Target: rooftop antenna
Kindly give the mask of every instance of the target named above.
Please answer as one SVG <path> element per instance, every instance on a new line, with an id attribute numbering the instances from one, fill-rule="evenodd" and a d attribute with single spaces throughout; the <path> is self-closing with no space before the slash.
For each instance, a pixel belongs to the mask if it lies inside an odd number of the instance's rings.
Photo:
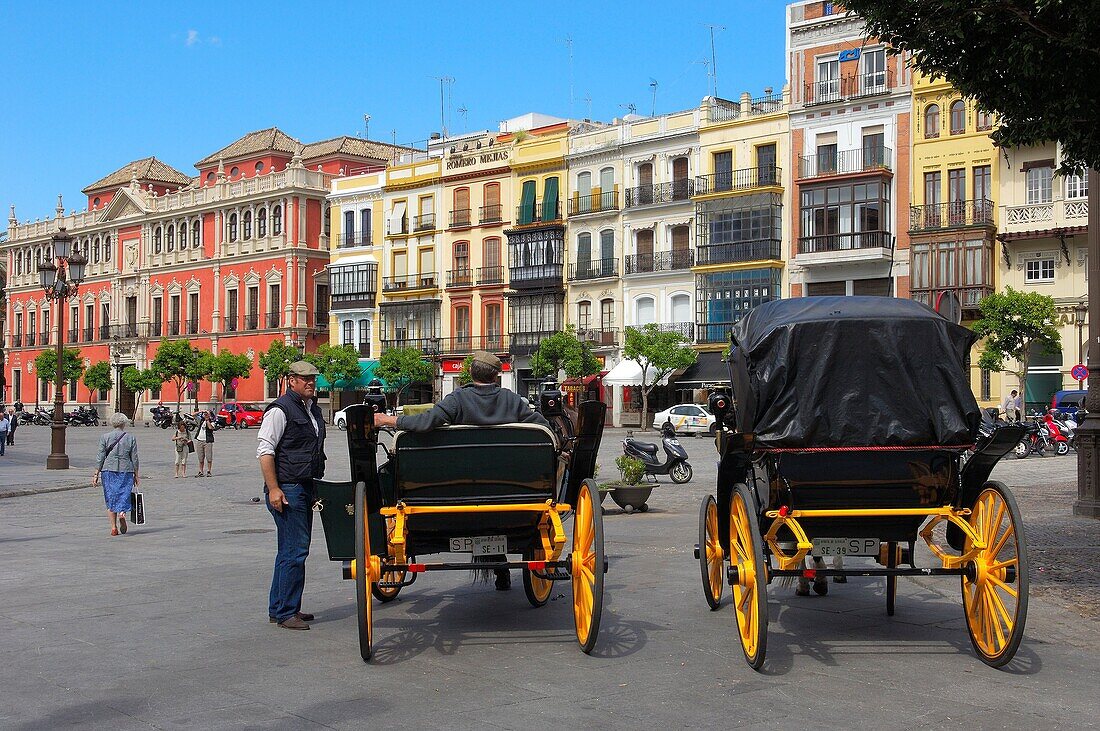
<path id="1" fill-rule="evenodd" d="M 456 111 L 461 115 L 463 124 L 462 125 L 462 131 L 464 134 L 467 130 L 467 119 L 468 109 L 464 104 Z"/>
<path id="2" fill-rule="evenodd" d="M 696 64 L 704 66 L 705 73 L 708 79 L 708 86 L 710 85 L 709 80 L 711 77 L 710 63 L 710 59 L 705 58 L 698 61 L 693 61 L 692 64 Z"/>
<path id="3" fill-rule="evenodd" d="M 573 59 L 573 40 L 570 34 L 565 37 L 565 42 L 568 48 L 569 64 L 569 105 L 570 113 L 573 114 L 574 104 Z"/>
<path id="4" fill-rule="evenodd" d="M 655 116 L 655 104 L 658 85 L 658 81 L 651 77 L 649 85 L 652 91 L 651 117 Z"/>
<path id="5" fill-rule="evenodd" d="M 725 26 L 710 24 L 704 24 L 710 30 L 710 37 L 711 53 L 710 64 L 712 84 L 712 96 L 718 97 L 717 86 L 717 80 L 716 61 L 714 37 L 715 37 L 715 30 L 726 30 Z"/>
<path id="6" fill-rule="evenodd" d="M 438 80 L 440 84 L 440 100 L 441 130 L 443 139 L 447 139 L 448 135 L 445 117 L 445 85 L 454 83 L 455 79 L 449 76 L 433 77 L 432 78 Z"/>
<path id="7" fill-rule="evenodd" d="M 632 115 L 636 114 L 636 105 L 632 103 L 627 104 L 623 104 L 617 105 L 621 108 L 627 110 L 627 114 Z"/>
<path id="8" fill-rule="evenodd" d="M 364 138 L 369 140 L 369 122 L 371 118 L 372 118 L 370 114 L 363 114 L 364 128 L 365 126 L 364 133 Z"/>
<path id="9" fill-rule="evenodd" d="M 586 92 L 584 99 L 587 107 L 587 112 L 586 119 L 591 120 L 592 118 L 592 99 L 590 93 Z"/>

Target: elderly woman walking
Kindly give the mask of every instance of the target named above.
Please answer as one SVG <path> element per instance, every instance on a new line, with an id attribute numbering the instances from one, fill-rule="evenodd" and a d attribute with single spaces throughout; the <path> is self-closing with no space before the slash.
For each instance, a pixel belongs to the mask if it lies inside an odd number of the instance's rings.
<path id="1" fill-rule="evenodd" d="M 135 437 L 126 431 L 129 420 L 123 413 L 115 413 L 106 420 L 114 430 L 101 436 L 96 462 L 96 470 L 93 480 L 93 486 L 102 480 L 105 501 L 110 522 L 112 536 L 127 532 L 126 514 L 131 510 L 131 491 L 141 483 L 138 473 L 139 461 Z"/>

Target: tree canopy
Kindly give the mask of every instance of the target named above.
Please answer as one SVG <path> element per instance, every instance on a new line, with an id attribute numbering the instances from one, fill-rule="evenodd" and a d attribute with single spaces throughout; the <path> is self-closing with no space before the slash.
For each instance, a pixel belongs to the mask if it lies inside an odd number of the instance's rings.
<path id="1" fill-rule="evenodd" d="M 995 293 L 983 298 L 980 304 L 981 318 L 973 326 L 974 332 L 985 339 L 978 366 L 985 370 L 1011 372 L 1019 378 L 1021 395 L 1026 399 L 1026 383 L 1030 358 L 1034 351 L 1049 354 L 1059 353 L 1061 343 L 1059 331 L 1055 325 L 1055 304 L 1052 297 L 1035 292 L 1021 292 L 1007 286 L 1005 293 Z M 1006 367 L 1006 360 L 1013 360 L 1012 367 Z"/>
<path id="2" fill-rule="evenodd" d="M 642 369 L 642 420 L 641 425 L 643 429 L 647 427 L 648 397 L 657 384 L 675 370 L 688 368 L 696 361 L 697 355 L 687 339 L 678 332 L 661 330 L 658 325 L 651 323 L 640 328 L 626 327 L 624 357 L 636 361 Z"/>
<path id="3" fill-rule="evenodd" d="M 160 388 L 164 382 L 163 378 L 152 368 L 143 370 L 137 368 L 133 366 L 127 366 L 122 373 L 122 381 L 125 386 L 139 395 L 146 391 L 151 391 Z"/>
<path id="4" fill-rule="evenodd" d="M 110 389 L 113 385 L 112 373 L 110 364 L 106 361 L 99 361 L 88 367 L 84 373 L 82 380 L 84 384 L 89 390 L 89 405 L 91 404 L 92 394 L 102 390 L 104 391 Z"/>
<path id="5" fill-rule="evenodd" d="M 289 365 L 301 358 L 300 351 L 280 340 L 273 340 L 267 350 L 259 356 L 260 367 L 265 373 L 265 378 L 269 381 L 278 382 L 281 391 L 283 383 L 289 372 Z"/>
<path id="6" fill-rule="evenodd" d="M 206 354 L 207 362 L 203 367 L 207 372 L 207 379 L 212 383 L 221 384 L 223 397 L 227 389 L 231 387 L 235 379 L 249 378 L 252 368 L 252 360 L 246 355 L 233 353 L 227 350 L 222 350 L 216 355 Z"/>
<path id="7" fill-rule="evenodd" d="M 402 395 L 413 383 L 432 383 L 436 374 L 435 366 L 424 359 L 424 355 L 419 349 L 411 347 L 389 348 L 384 350 L 375 369 L 375 374 L 386 382 L 389 389 L 396 392 L 397 405 L 400 405 Z"/>
<path id="8" fill-rule="evenodd" d="M 845 0 L 844 6 L 865 19 L 867 32 L 890 44 L 895 51 L 911 53 L 913 66 L 925 75 L 943 78 L 981 107 L 997 114 L 999 123 L 991 138 L 1000 147 L 1025 146 L 1060 140 L 1063 151 L 1062 173 L 1088 166 L 1100 169 L 1100 70 L 1100 16 L 1095 3 L 1052 0 Z"/>
<path id="9" fill-rule="evenodd" d="M 304 359 L 313 364 L 329 384 L 331 389 L 335 390 L 339 381 L 354 381 L 362 375 L 362 371 L 358 361 L 358 352 L 353 346 L 349 345 L 332 346 L 327 343 L 322 343 L 315 352 L 305 354 Z M 335 399 L 330 396 L 329 402 L 331 419 Z"/>
<path id="10" fill-rule="evenodd" d="M 62 380 L 59 384 L 56 377 L 57 371 L 57 354 L 55 348 L 50 348 L 41 352 L 34 360 L 35 371 L 39 379 L 45 380 L 54 383 L 56 387 L 61 387 L 66 383 L 72 382 L 80 378 L 85 369 L 83 360 L 78 349 L 72 348 L 64 348 L 62 362 Z"/>
<path id="11" fill-rule="evenodd" d="M 177 389 L 177 410 L 181 405 L 184 391 L 188 383 L 201 381 L 208 373 L 209 359 L 203 357 L 210 354 L 195 347 L 187 340 L 165 340 L 160 343 L 150 367 L 163 382 L 171 382 Z"/>
<path id="12" fill-rule="evenodd" d="M 539 378 L 550 376 L 557 378 L 560 371 L 564 371 L 567 377 L 576 378 L 599 373 L 601 366 L 599 360 L 593 355 L 589 346 L 578 339 L 573 325 L 568 325 L 565 330 L 557 332 L 544 339 L 531 359 L 531 367 L 534 375 Z"/>

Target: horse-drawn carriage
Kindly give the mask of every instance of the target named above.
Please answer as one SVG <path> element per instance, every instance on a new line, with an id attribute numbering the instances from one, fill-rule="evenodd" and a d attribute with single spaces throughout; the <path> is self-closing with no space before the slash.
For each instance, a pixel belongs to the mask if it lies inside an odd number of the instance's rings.
<path id="1" fill-rule="evenodd" d="M 723 427 L 717 441 L 721 456 L 716 496 L 708 496 L 701 505 L 698 553 L 705 597 L 712 609 L 719 609 L 725 581 L 731 585 L 741 645 L 747 662 L 757 670 L 764 664 L 768 625 L 767 586 L 778 576 L 824 581 L 830 576 L 884 576 L 887 613 L 893 615 L 898 577 L 960 576 L 967 628 L 976 652 L 985 663 L 997 667 L 1011 661 L 1023 636 L 1028 598 L 1028 566 L 1019 510 L 1006 485 L 988 479 L 997 461 L 1020 441 L 1022 429 L 1006 425 L 981 440 L 964 467 L 962 454 L 974 444 L 981 416 L 967 380 L 967 356 L 975 336 L 916 302 L 865 297 L 819 297 L 778 301 L 756 307 L 735 327 L 729 362 L 732 393 L 713 393 L 710 405 Z M 871 560 L 849 559 L 844 568 L 805 568 L 805 558 L 869 556 Z M 928 544 L 935 567 L 918 566 L 917 535 Z"/>
<path id="2" fill-rule="evenodd" d="M 330 558 L 343 563 L 345 579 L 355 580 L 360 649 L 364 662 L 371 658 L 373 644 L 372 597 L 389 603 L 421 573 L 448 570 L 522 569 L 525 594 L 535 608 L 548 603 L 554 581 L 571 580 L 576 636 L 584 652 L 590 652 L 596 643 L 602 607 L 605 563 L 601 501 L 593 477 L 606 408 L 599 402 L 581 404 L 576 432 L 560 408 L 560 394 L 543 395 L 544 413 L 550 413 L 554 430 L 533 423 L 496 426 L 452 426 L 425 433 L 396 432 L 391 449 L 381 442 L 372 420 L 376 407 L 361 404 L 347 409 L 346 419 L 351 465 L 350 482 L 317 482 L 322 516 Z M 471 553 L 473 561 L 424 562 L 424 557 L 441 553 Z M 571 516 L 573 527 L 568 553 L 566 526 Z M 380 465 L 379 448 L 389 457 Z M 520 560 L 508 560 L 507 554 L 519 554 Z"/>

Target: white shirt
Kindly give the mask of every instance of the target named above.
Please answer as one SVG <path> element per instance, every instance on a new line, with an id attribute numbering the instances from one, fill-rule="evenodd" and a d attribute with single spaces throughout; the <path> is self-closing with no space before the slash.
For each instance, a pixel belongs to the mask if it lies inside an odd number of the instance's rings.
<path id="1" fill-rule="evenodd" d="M 281 408 L 271 408 L 265 412 L 261 422 L 258 438 L 257 458 L 266 455 L 274 455 L 276 447 L 285 432 L 286 422 L 286 416 Z M 312 399 L 303 399 L 310 420 L 316 433 L 320 435 L 320 428 L 311 410 Z"/>

